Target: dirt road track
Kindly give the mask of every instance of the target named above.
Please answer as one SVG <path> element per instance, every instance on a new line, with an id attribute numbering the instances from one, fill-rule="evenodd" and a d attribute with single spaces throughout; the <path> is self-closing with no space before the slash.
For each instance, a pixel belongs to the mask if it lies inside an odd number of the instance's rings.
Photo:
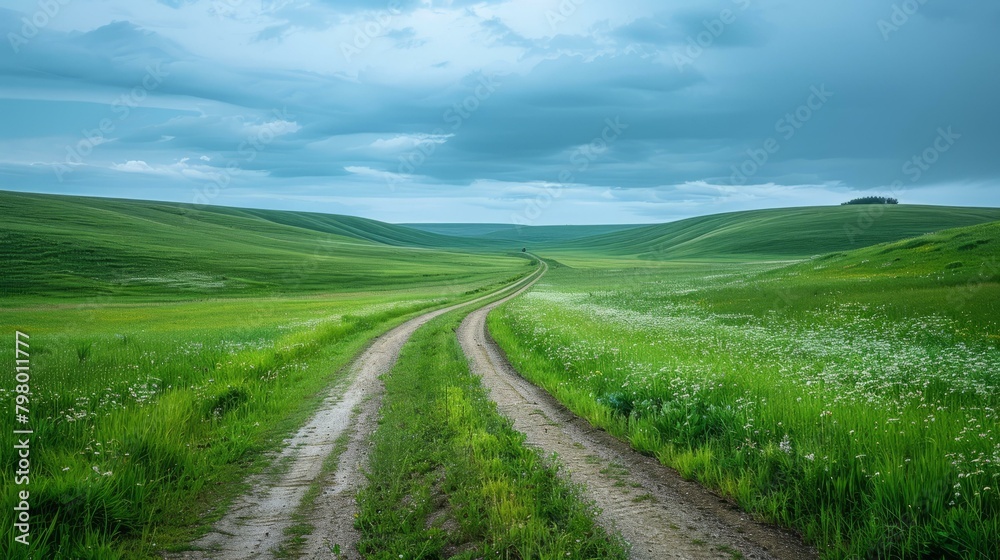
<path id="1" fill-rule="evenodd" d="M 347 433 L 350 438 L 346 449 L 341 455 L 335 472 L 324 481 L 323 489 L 309 515 L 315 530 L 307 538 L 303 551 L 305 558 L 335 558 L 332 547 L 339 545 L 343 558 L 357 558 L 354 519 L 356 508 L 354 497 L 364 480 L 361 467 L 366 463 L 368 438 L 376 425 L 382 387 L 379 377 L 393 367 L 403 346 L 419 327 L 447 312 L 493 298 L 495 293 L 472 301 L 425 314 L 409 321 L 377 339 L 352 364 L 351 373 L 344 382 L 332 389 L 316 414 L 294 436 L 286 441 L 270 472 L 253 478 L 250 482 L 253 490 L 239 498 L 211 531 L 193 544 L 196 549 L 173 557 L 196 560 L 241 560 L 274 558 L 274 549 L 285 540 L 285 530 L 292 525 L 292 517 L 310 486 L 321 475 L 323 463 L 332 453 L 338 440 Z"/>
<path id="2" fill-rule="evenodd" d="M 656 560 L 679 558 L 734 558 L 736 551 L 747 558 L 810 559 L 816 555 L 793 536 L 756 522 L 695 483 L 687 482 L 652 459 L 633 452 L 626 445 L 570 413 L 545 392 L 521 378 L 486 333 L 485 317 L 499 302 L 470 313 L 457 333 L 475 373 L 480 374 L 502 412 L 514 420 L 515 428 L 527 434 L 529 443 L 548 453 L 557 453 L 573 481 L 585 486 L 586 496 L 602 508 L 601 524 L 620 532 L 633 547 L 632 558 Z M 276 468 L 251 480 L 252 490 L 237 501 L 208 534 L 193 545 L 198 549 L 173 558 L 235 560 L 274 558 L 274 549 L 286 539 L 284 533 L 309 487 L 319 481 L 323 490 L 308 515 L 315 530 L 305 538 L 303 558 L 334 558 L 333 547 L 338 544 L 342 558 L 357 558 L 354 497 L 363 482 L 369 437 L 376 427 L 382 387 L 378 377 L 393 367 L 404 344 L 419 327 L 442 314 L 492 298 L 493 294 L 473 301 L 422 315 L 378 338 L 356 360 L 347 379 L 332 390 L 318 412 L 285 445 L 273 463 Z M 323 463 L 343 437 L 348 441 L 334 472 L 320 481 Z M 525 290 L 538 279 L 521 283 Z"/>
<path id="3" fill-rule="evenodd" d="M 474 372 L 480 375 L 502 413 L 513 420 L 515 429 L 527 435 L 528 443 L 541 449 L 545 455 L 556 453 L 573 481 L 584 486 L 586 497 L 594 501 L 602 511 L 600 520 L 607 529 L 617 529 L 632 546 L 632 558 L 641 560 L 737 558 L 736 552 L 750 559 L 806 560 L 816 558 L 816 552 L 803 545 L 797 537 L 751 520 L 748 515 L 697 484 L 683 479 L 674 471 L 664 467 L 656 460 L 636 453 L 623 443 L 572 414 L 547 393 L 522 378 L 488 335 L 486 321 L 487 314 L 503 301 L 473 311 L 458 329 L 459 340 Z"/>

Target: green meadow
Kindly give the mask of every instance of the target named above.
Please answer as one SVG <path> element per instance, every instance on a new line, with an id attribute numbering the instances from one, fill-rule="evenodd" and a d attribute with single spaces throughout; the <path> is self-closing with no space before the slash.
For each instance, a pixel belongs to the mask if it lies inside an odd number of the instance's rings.
<path id="1" fill-rule="evenodd" d="M 489 319 L 490 331 L 519 371 L 585 418 L 771 522 L 796 529 L 827 558 L 997 558 L 1000 527 L 1000 417 L 1000 209 L 915 206 L 804 208 L 733 213 L 642 227 L 525 227 L 455 224 L 400 226 L 344 216 L 0 192 L 0 325 L 9 350 L 0 352 L 0 368 L 14 372 L 14 330 L 30 334 L 30 387 L 32 547 L 13 547 L 13 517 L 0 515 L 0 558 L 152 558 L 187 549 L 245 488 L 243 484 L 317 408 L 329 389 L 346 379 L 346 366 L 374 337 L 424 312 L 485 295 L 537 270 L 522 248 L 548 261 L 551 270 L 532 291 L 500 307 Z M 453 333 L 459 314 L 442 317 L 417 332 L 391 376 L 357 522 L 366 556 L 393 559 L 419 545 L 427 557 L 623 557 L 623 545 L 598 527 L 581 493 L 557 476 L 558 463 L 526 447 L 468 370 Z M 16 504 L 15 449 L 3 447 L 0 506 L 10 512 Z M 0 383 L 0 431 L 15 431 L 15 384 Z"/>
<path id="2" fill-rule="evenodd" d="M 853 250 L 951 228 L 964 227 L 1000 220 L 1000 209 L 943 207 L 908 205 L 877 205 L 869 206 L 811 207 L 751 211 L 712 215 L 634 229 L 542 246 L 559 254 L 568 250 L 577 256 L 609 257 L 644 260 L 722 260 L 750 261 L 805 258 L 837 251 Z"/>
<path id="3" fill-rule="evenodd" d="M 490 319 L 490 330 L 518 369 L 578 413 L 684 474 L 720 491 L 763 518 L 798 530 L 828 558 L 1000 558 L 1000 430 L 1000 224 L 995 223 L 942 231 L 890 243 L 803 259 L 816 243 L 808 230 L 797 240 L 790 235 L 783 251 L 801 256 L 793 261 L 732 260 L 754 242 L 734 235 L 727 250 L 714 235 L 705 240 L 721 258 L 708 260 L 692 242 L 694 261 L 603 256 L 592 250 L 553 250 L 554 269 L 535 292 L 503 306 Z"/>
<path id="4" fill-rule="evenodd" d="M 355 229 L 330 233 L 301 216 L 278 216 L 274 220 L 231 209 L 200 210 L 164 204 L 3 193 L 0 197 L 5 221 L 0 230 L 4 263 L 0 320 L 11 350 L 0 355 L 3 370 L 14 371 L 13 334 L 16 328 L 30 335 L 31 391 L 30 395 L 32 547 L 13 547 L 12 516 L 0 516 L 3 558 L 151 558 L 161 550 L 180 550 L 224 511 L 223 506 L 241 491 L 243 477 L 265 465 L 267 456 L 316 409 L 327 389 L 344 378 L 349 361 L 374 337 L 424 311 L 480 296 L 534 270 L 526 259 L 504 255 L 447 251 L 426 247 L 392 247 L 378 240 L 401 229 L 384 224 L 367 229 L 368 221 L 327 218 L 324 227 L 339 221 Z M 0 387 L 0 431 L 15 430 L 13 382 Z M 10 512 L 16 504 L 14 469 L 6 468 L 0 474 L 2 508 Z M 3 465 L 16 465 L 15 449 L 6 445 L 0 453 Z"/>
<path id="5" fill-rule="evenodd" d="M 5 264 L 0 290 L 4 300 L 42 295 L 47 302 L 106 296 L 129 296 L 154 300 L 364 291 L 388 291 L 406 289 L 414 285 L 437 287 L 446 291 L 459 284 L 474 284 L 511 265 L 500 256 L 499 244 L 469 242 L 358 218 L 147 202 L 0 192 L 0 212 L 5 217 L 0 234 L 0 254 Z"/>

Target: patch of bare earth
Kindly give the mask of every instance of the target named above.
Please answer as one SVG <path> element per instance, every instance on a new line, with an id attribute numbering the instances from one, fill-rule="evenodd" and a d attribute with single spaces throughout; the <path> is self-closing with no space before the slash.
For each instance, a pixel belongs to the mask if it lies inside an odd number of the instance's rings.
<path id="1" fill-rule="evenodd" d="M 816 552 L 803 544 L 797 536 L 755 521 L 733 504 L 650 458 L 633 451 L 629 446 L 571 413 L 548 393 L 522 378 L 489 336 L 486 327 L 486 315 L 501 302 L 474 311 L 462 324 L 458 332 L 460 342 L 474 372 L 480 375 L 502 413 L 513 420 L 515 428 L 526 435 L 528 443 L 541 449 L 546 455 L 556 453 L 570 480 L 584 488 L 585 497 L 595 502 L 601 512 L 600 521 L 608 530 L 617 530 L 632 546 L 631 558 L 653 560 L 676 559 L 730 559 L 734 558 L 806 560 L 818 557 Z"/>

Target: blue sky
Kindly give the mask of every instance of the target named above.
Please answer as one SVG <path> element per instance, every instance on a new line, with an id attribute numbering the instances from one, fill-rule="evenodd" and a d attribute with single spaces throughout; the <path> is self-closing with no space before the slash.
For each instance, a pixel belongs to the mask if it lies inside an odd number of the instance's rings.
<path id="1" fill-rule="evenodd" d="M 837 203 L 868 194 L 893 195 L 907 203 L 1000 206 L 1000 32 L 1000 4 L 992 0 L 845 0 L 838 2 L 792 2 L 788 0 L 496 0 L 147 0 L 0 0 L 0 115 L 0 189 L 342 213 L 395 222 L 490 222 L 531 224 L 650 223 L 731 210 Z"/>

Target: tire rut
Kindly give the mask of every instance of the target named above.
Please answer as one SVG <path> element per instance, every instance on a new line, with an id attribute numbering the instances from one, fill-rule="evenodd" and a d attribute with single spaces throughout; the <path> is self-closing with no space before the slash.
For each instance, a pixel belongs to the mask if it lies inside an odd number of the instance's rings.
<path id="1" fill-rule="evenodd" d="M 512 285 L 480 298 L 421 315 L 376 338 L 368 348 L 355 359 L 346 380 L 335 386 L 314 415 L 294 436 L 286 440 L 267 472 L 250 478 L 250 492 L 239 497 L 209 533 L 192 543 L 193 550 L 167 557 L 195 560 L 226 560 L 273 559 L 277 548 L 287 539 L 285 534 L 308 489 L 321 476 L 324 462 L 334 450 L 339 439 L 345 435 L 350 438 L 334 472 L 323 479 L 323 490 L 306 515 L 315 528 L 305 539 L 301 556 L 311 558 L 359 558 L 356 549 L 358 537 L 353 525 L 356 512 L 355 494 L 364 482 L 363 469 L 367 462 L 369 436 L 375 430 L 383 386 L 379 377 L 392 369 L 402 348 L 417 329 L 438 316 L 460 308 L 477 304 L 537 278 L 537 273 Z M 334 554 L 334 545 L 339 545 L 341 553 L 339 557 Z"/>
<path id="2" fill-rule="evenodd" d="M 463 322 L 458 331 L 459 340 L 474 373 L 480 376 L 500 410 L 513 421 L 515 428 L 527 436 L 527 442 L 547 454 L 556 453 L 571 481 L 582 486 L 586 498 L 593 501 L 601 511 L 599 521 L 609 530 L 618 530 L 631 546 L 631 557 L 638 560 L 689 559 L 729 559 L 741 557 L 756 559 L 805 560 L 817 557 L 816 552 L 802 543 L 799 537 L 769 525 L 756 522 L 734 505 L 650 458 L 633 451 L 628 445 L 574 415 L 547 393 L 520 376 L 487 332 L 486 317 L 495 307 L 527 290 L 530 284 L 510 297 L 472 312 Z"/>

